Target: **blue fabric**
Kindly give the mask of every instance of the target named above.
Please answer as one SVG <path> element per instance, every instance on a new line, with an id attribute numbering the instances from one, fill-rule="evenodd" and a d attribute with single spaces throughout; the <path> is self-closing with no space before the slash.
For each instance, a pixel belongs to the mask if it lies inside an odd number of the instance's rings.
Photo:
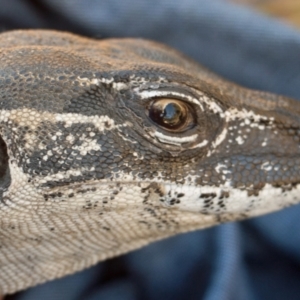
<path id="1" fill-rule="evenodd" d="M 17 294 L 14 298 L 20 300 L 52 299 L 63 300 L 84 299 L 88 300 L 101 299 L 200 299 L 211 300 L 300 299 L 300 205 L 276 213 L 244 222 L 226 224 L 218 227 L 179 236 L 153 244 L 140 250 L 100 264 L 83 272 L 30 289 L 25 292 Z M 122 0 L 99 1 L 95 0 L 50 0 L 30 1 L 16 0 L 12 1 L 0 0 L 0 25 L 3 30 L 15 28 L 50 28 L 71 31 L 99 38 L 125 36 L 150 38 L 170 45 L 180 50 L 216 72 L 229 79 L 249 87 L 287 95 L 300 99 L 300 32 L 280 22 L 243 7 L 216 0 Z"/>

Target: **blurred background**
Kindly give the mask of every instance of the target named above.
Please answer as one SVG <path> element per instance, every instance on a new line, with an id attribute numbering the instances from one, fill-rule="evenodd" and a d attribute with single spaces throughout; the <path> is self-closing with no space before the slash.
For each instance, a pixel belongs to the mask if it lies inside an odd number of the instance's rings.
<path id="1" fill-rule="evenodd" d="M 98 38 L 119 37 L 141 37 L 160 41 L 176 48 L 222 76 L 235 82 L 251 88 L 269 91 L 300 99 L 300 50 L 299 13 L 300 1 L 260 0 L 131 0 L 116 1 L 85 0 L 0 0 L 0 30 L 38 28 L 62 30 Z M 124 256 L 109 260 L 82 272 L 38 286 L 5 298 L 21 300 L 42 300 L 149 299 L 202 299 L 209 300 L 300 299 L 300 205 L 276 213 L 244 222 L 226 224 L 213 228 L 182 235 L 159 242 Z"/>
<path id="2" fill-rule="evenodd" d="M 295 26 L 300 27 L 300 1 L 296 0 L 284 0 L 286 1 L 280 0 L 224 0 L 234 3 L 245 5 L 261 11 L 268 15 L 273 16 Z"/>

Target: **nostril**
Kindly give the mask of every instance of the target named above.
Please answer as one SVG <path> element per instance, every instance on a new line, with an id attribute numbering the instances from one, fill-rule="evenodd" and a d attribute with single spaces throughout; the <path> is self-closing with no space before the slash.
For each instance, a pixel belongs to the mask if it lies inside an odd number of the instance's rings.
<path id="1" fill-rule="evenodd" d="M 9 158 L 6 144 L 0 135 L 0 202 L 1 202 L 3 194 L 8 188 L 10 186 L 11 180 L 10 171 L 8 162 Z"/>

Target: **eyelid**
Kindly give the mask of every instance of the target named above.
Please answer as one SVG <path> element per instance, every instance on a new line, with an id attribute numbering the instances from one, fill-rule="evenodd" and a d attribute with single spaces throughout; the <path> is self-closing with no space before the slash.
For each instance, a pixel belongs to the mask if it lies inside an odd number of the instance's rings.
<path id="1" fill-rule="evenodd" d="M 203 112 L 204 109 L 202 105 L 198 99 L 189 95 L 178 92 L 171 91 L 173 92 L 168 91 L 152 90 L 145 90 L 139 92 L 139 96 L 143 99 L 147 99 L 164 98 L 168 98 L 172 99 L 173 96 L 174 98 L 174 100 L 185 101 L 191 104 L 198 105 Z"/>

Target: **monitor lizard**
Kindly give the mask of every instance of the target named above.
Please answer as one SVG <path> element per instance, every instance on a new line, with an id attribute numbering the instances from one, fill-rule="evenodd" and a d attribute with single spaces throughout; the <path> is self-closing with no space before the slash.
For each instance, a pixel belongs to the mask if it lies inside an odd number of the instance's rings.
<path id="1" fill-rule="evenodd" d="M 56 31 L 29 30 L 7 32 L 0 35 L 0 231 L 0 294 L 13 293 L 31 286 L 81 270 L 98 262 L 144 246 L 151 242 L 180 233 L 256 216 L 281 209 L 299 202 L 300 176 L 300 104 L 296 100 L 264 92 L 250 90 L 222 79 L 173 49 L 155 42 L 139 39 L 114 39 L 96 40 Z"/>

